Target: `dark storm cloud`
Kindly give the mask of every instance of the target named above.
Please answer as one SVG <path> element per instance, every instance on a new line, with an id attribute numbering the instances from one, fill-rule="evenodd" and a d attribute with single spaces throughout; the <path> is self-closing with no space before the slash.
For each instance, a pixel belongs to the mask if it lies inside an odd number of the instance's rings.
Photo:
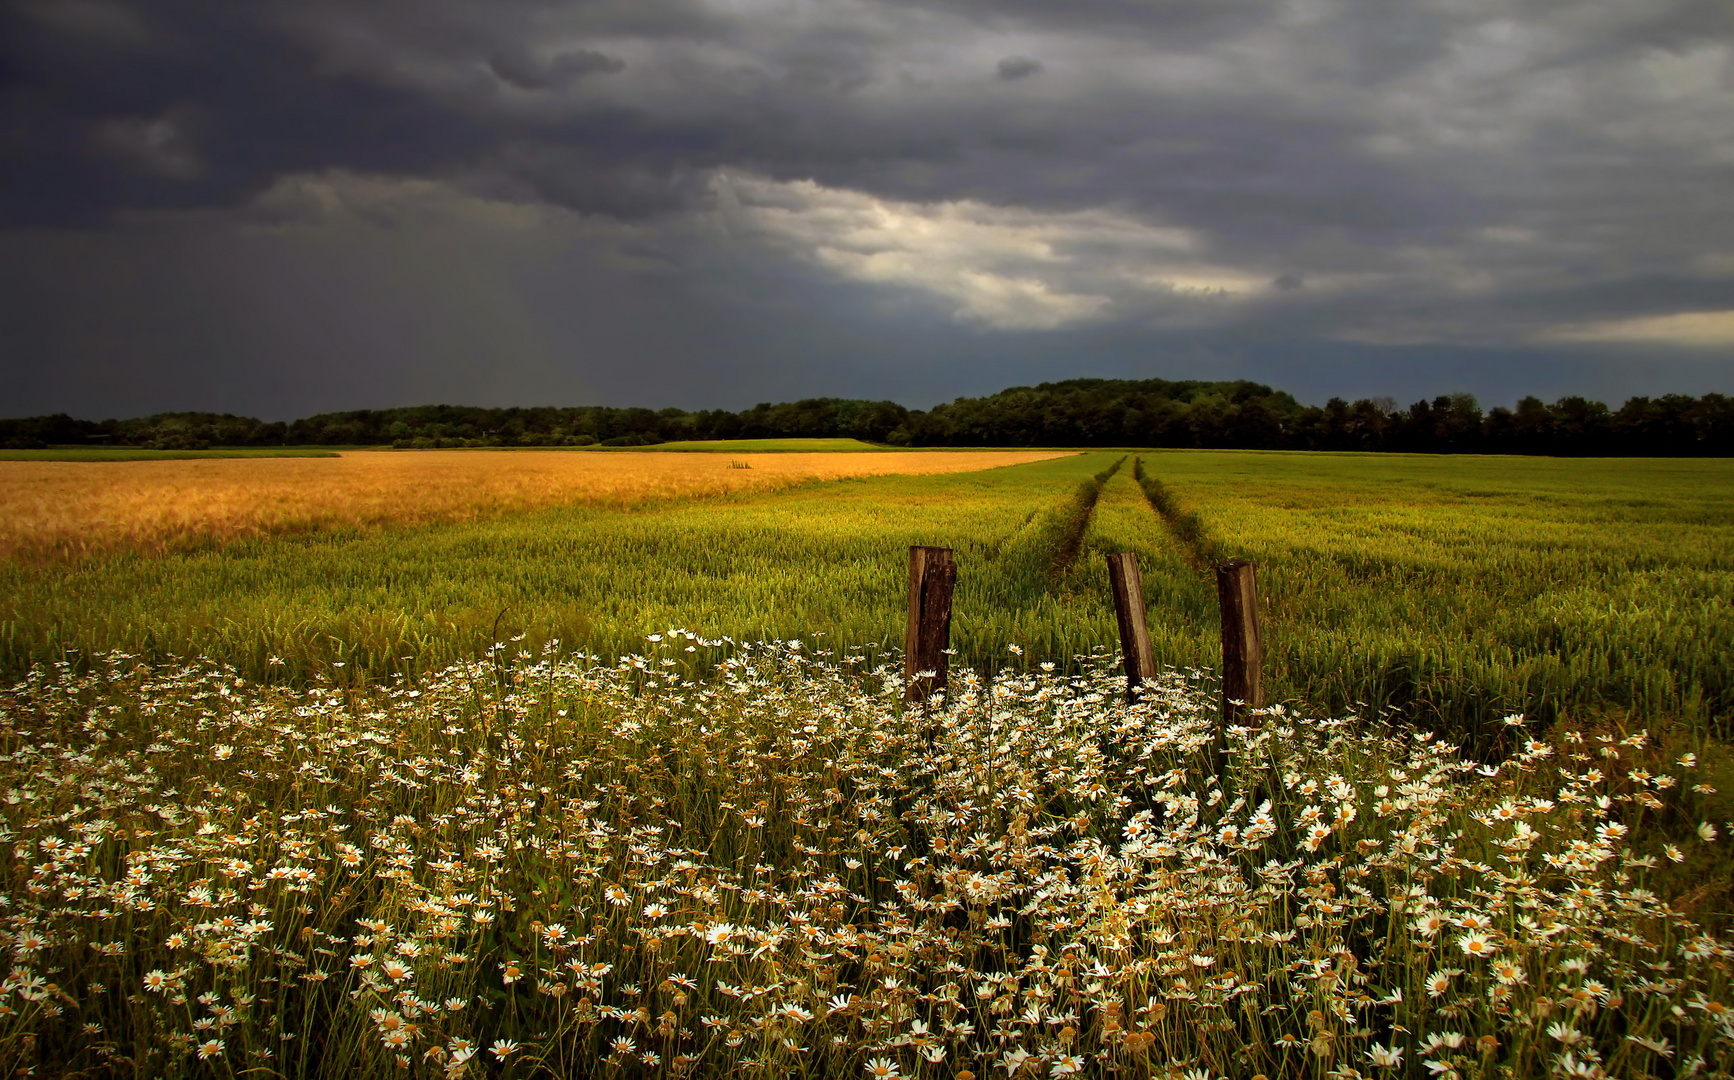
<path id="1" fill-rule="evenodd" d="M 19 232 L 6 250 L 60 266 L 59 290 L 0 301 L 8 362 L 100 348 L 52 329 L 97 305 L 129 312 L 171 358 L 177 333 L 224 341 L 213 354 L 253 352 L 277 297 L 231 298 L 220 317 L 166 279 L 138 292 L 72 271 L 110 242 L 112 258 L 232 260 L 232 279 L 268 295 L 275 271 L 301 282 L 321 258 L 342 274 L 393 275 L 418 258 L 402 232 L 447 236 L 444 258 L 486 269 L 420 285 L 447 320 L 475 308 L 459 340 L 511 340 L 522 357 L 606 354 L 563 312 L 592 306 L 498 299 L 558 294 L 563 273 L 608 296 L 613 350 L 652 340 L 617 324 L 621 295 L 654 290 L 659 356 L 709 357 L 761 382 L 753 361 L 793 318 L 781 299 L 825 295 L 829 327 L 857 342 L 873 319 L 890 319 L 965 358 L 1000 351 L 1063 361 L 1078 334 L 1095 335 L 1101 364 L 1135 363 L 1139 342 L 1201 334 L 1185 355 L 1225 370 L 1256 341 L 1556 350 L 1560 343 L 1673 331 L 1646 320 L 1694 312 L 1693 341 L 1714 336 L 1734 282 L 1734 10 L 1721 0 L 1587 0 L 1566 8 L 1541 0 L 1478 7 L 1389 0 L 867 0 L 851 3 L 678 0 L 379 0 L 366 4 L 312 0 L 0 0 L 0 228 Z M 383 346 L 360 308 L 314 290 L 308 303 L 374 353 L 408 359 L 421 345 Z M 525 207 L 577 252 L 560 263 L 502 223 Z M 777 284 L 706 307 L 715 274 Z M 397 312 L 417 293 L 378 282 L 351 290 Z M 872 382 L 866 350 L 838 364 L 837 383 Z M 1006 377 L 984 359 L 969 378 L 991 390 Z M 585 232 L 590 218 L 625 231 Z"/>
<path id="2" fill-rule="evenodd" d="M 980 24 L 995 27 L 1022 24 L 1065 33 L 1084 31 L 1123 38 L 1156 39 L 1195 48 L 1269 21 L 1283 7 L 1278 0 L 1166 0 L 1157 6 L 1142 0 L 1074 0 L 1062 5 L 1046 0 L 891 0 L 892 5 L 917 10 L 941 10 L 962 15 Z"/>
<path id="3" fill-rule="evenodd" d="M 109 208 L 232 203 L 288 172 L 330 167 L 418 174 L 497 169 L 574 208 L 610 212 L 641 206 L 646 179 L 728 164 L 917 198 L 967 197 L 1061 206 L 1130 200 L 1160 210 L 1244 219 L 1250 193 L 1262 218 L 1281 217 L 1280 201 L 1298 196 L 1303 215 L 1321 209 L 1315 189 L 1355 171 L 1340 146 L 1359 131 L 1271 100 L 1258 107 L 1133 86 L 1083 85 L 1036 100 L 982 98 L 934 86 L 944 67 L 910 73 L 898 25 L 819 25 L 799 33 L 777 33 L 774 18 L 720 20 L 698 4 L 591 5 L 508 4 L 481 15 L 469 5 L 430 3 L 328 6 L 315 4 L 211 5 L 173 0 L 135 10 L 108 3 L 103 19 L 134 24 L 143 36 L 118 42 L 110 32 L 42 16 L 53 4 L 16 5 L 10 17 L 9 159 L 5 207 L 14 221 L 89 220 Z M 1173 4 L 1154 16 L 1144 4 L 1068 5 L 1070 24 L 1124 31 L 1128 20 L 1177 43 L 1194 44 L 1268 14 L 1268 5 Z M 666 46 L 645 79 L 666 84 L 593 97 L 557 94 L 585 78 L 619 74 L 628 61 L 601 48 L 577 46 L 546 57 L 531 52 L 547 29 L 538 16 L 569 34 Z M 1404 180 L 1396 177 L 1335 197 L 1346 206 L 1378 207 Z M 996 64 L 1001 79 L 1021 80 L 1043 68 L 1028 56 L 1010 56 Z M 129 155 L 111 152 L 128 134 L 139 145 L 151 134 L 184 144 L 178 155 L 148 145 Z M 1043 16 L 1047 4 L 1002 10 L 999 19 Z M 174 110 L 203 117 L 197 132 L 175 127 Z M 550 183 L 546 161 L 583 162 Z M 716 61 L 703 55 L 718 48 L 740 54 Z M 971 17 L 987 10 L 958 4 Z"/>
<path id="4" fill-rule="evenodd" d="M 415 171 L 478 152 L 497 141 L 488 127 L 397 87 L 351 77 L 318 78 L 313 56 L 284 37 L 259 8 L 168 2 L 128 12 L 142 35 L 128 41 L 42 16 L 58 3 L 14 4 L 6 11 L 6 84 L 0 95 L 6 168 L 0 182 L 0 214 L 10 223 L 28 225 L 98 224 L 118 208 L 191 207 L 232 204 L 283 174 L 338 165 L 366 170 Z M 176 145 L 189 167 L 169 170 L 152 164 L 152 130 Z M 114 153 L 131 139 L 136 153 Z"/>
<path id="5" fill-rule="evenodd" d="M 579 78 L 596 73 L 617 73 L 625 68 L 623 61 L 594 50 L 581 49 L 560 54 L 545 62 L 539 61 L 524 53 L 497 52 L 489 57 L 488 64 L 492 71 L 504 81 L 525 90 L 545 90 L 561 88 Z"/>

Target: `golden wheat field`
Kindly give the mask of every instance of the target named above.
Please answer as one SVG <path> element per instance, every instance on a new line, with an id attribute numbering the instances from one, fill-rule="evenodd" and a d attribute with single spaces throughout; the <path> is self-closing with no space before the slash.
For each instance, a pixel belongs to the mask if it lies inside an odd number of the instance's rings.
<path id="1" fill-rule="evenodd" d="M 127 548 L 156 551 L 184 544 L 231 540 L 275 532 L 457 521 L 558 504 L 621 506 L 649 500 L 771 490 L 810 480 L 882 475 L 965 472 L 1062 456 L 1064 451 L 1004 451 L 908 453 L 781 453 L 731 457 L 713 454 L 436 451 L 358 451 L 331 458 L 272 458 L 107 462 L 0 462 L 0 557 L 48 558 Z"/>

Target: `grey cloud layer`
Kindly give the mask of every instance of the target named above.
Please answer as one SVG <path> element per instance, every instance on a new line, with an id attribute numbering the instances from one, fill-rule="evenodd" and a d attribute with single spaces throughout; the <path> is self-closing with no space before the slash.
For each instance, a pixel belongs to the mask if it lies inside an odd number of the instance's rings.
<path id="1" fill-rule="evenodd" d="M 704 273 L 710 247 L 738 245 L 855 290 L 867 307 L 898 296 L 967 327 L 1028 334 L 1084 325 L 1208 328 L 1339 341 L 1500 345 L 1631 336 L 1715 347 L 1719 314 L 1734 307 L 1734 10 L 1723 0 L 1362 0 L 596 0 L 322 2 L 318 0 L 3 0 L 0 24 L 0 222 L 15 228 L 127 229 L 140 212 L 199 213 L 210 228 L 239 228 L 290 181 L 430 183 L 495 204 L 545 205 L 638 225 L 662 273 Z M 1699 318 L 1682 337 L 1658 319 L 1683 313 Z"/>

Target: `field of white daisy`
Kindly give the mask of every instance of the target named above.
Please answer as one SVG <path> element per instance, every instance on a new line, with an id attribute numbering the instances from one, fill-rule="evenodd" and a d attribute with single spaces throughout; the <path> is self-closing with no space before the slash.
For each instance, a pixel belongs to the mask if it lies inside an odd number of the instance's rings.
<path id="1" fill-rule="evenodd" d="M 1561 726 L 1537 738 L 1510 717 L 1495 766 L 1416 728 L 1264 710 L 1221 732 L 1207 676 L 1172 671 L 1129 706 L 1111 655 L 1078 656 L 1072 675 L 1016 655 L 991 681 L 961 671 L 948 700 L 925 709 L 901 703 L 901 669 L 790 642 L 735 643 L 670 629 L 616 662 L 503 643 L 481 660 L 373 687 L 259 685 L 214 660 L 162 665 L 119 654 L 36 670 L 0 695 L 0 837 L 5 846 L 0 1065 L 8 1073 L 164 1076 L 580 1076 L 1331 1077 L 1726 1076 L 1734 1062 L 1730 944 L 1669 872 L 1674 860 L 1726 859 L 1729 823 L 1701 816 L 1715 794 L 1699 775 L 1702 750 L 1636 730 L 1620 738 Z"/>

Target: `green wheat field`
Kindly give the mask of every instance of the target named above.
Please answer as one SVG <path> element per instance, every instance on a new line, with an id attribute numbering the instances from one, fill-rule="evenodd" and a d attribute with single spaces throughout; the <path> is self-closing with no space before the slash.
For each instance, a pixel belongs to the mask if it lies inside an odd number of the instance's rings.
<path id="1" fill-rule="evenodd" d="M 0 904 L 0 1069 L 45 1076 L 773 1076 L 1418 1078 L 1728 1076 L 1734 1064 L 1731 708 L 1734 704 L 1734 462 L 1124 450 L 963 473 L 812 481 L 776 490 L 605 506 L 565 505 L 416 527 L 328 529 L 172 549 L 0 562 L 0 852 L 9 852 Z M 901 701 L 908 546 L 945 545 L 957 553 L 951 693 L 926 708 Z M 1264 611 L 1267 707 L 1224 729 L 1212 677 L 1220 652 L 1212 563 L 1255 559 Z M 1103 555 L 1138 553 L 1156 657 L 1170 672 L 1127 702 Z"/>

